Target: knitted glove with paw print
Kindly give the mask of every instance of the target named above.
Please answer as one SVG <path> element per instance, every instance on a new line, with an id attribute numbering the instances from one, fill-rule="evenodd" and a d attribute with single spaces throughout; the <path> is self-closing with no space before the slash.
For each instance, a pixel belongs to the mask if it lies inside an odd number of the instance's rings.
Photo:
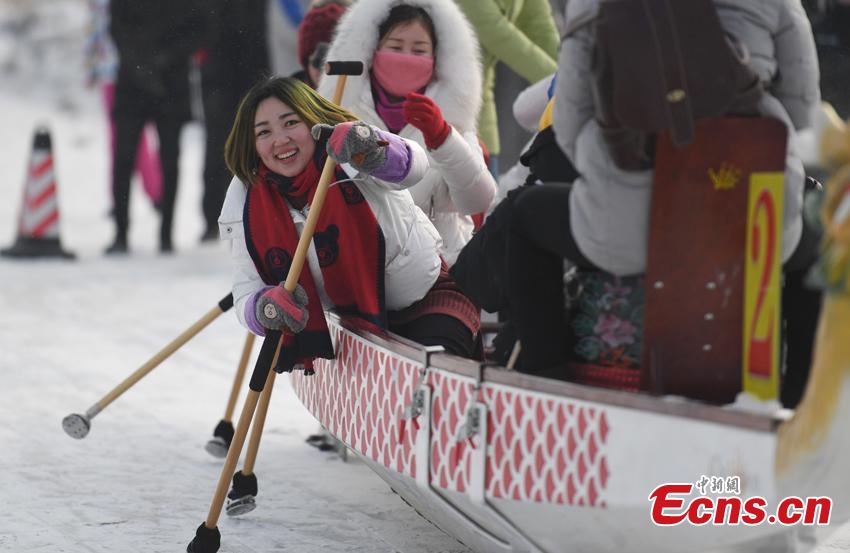
<path id="1" fill-rule="evenodd" d="M 309 313 L 307 309 L 308 297 L 302 286 L 298 285 L 293 293 L 288 292 L 282 284 L 269 289 L 258 297 L 255 304 L 255 315 L 259 323 L 266 329 L 287 331 L 293 333 L 301 332 L 306 326 L 309 318 Z"/>
<path id="2" fill-rule="evenodd" d="M 311 130 L 313 137 L 318 140 L 330 130 L 326 148 L 328 155 L 338 163 L 348 163 L 359 171 L 370 174 L 383 166 L 387 159 L 386 147 L 389 143 L 380 136 L 379 130 L 361 121 L 345 122 L 332 126 L 324 124 L 315 125 Z"/>

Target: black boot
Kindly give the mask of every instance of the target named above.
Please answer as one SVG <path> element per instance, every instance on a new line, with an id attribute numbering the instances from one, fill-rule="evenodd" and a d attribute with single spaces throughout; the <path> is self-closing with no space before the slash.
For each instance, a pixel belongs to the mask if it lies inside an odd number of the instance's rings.
<path id="1" fill-rule="evenodd" d="M 126 236 L 120 234 L 116 236 L 113 242 L 105 251 L 105 255 L 123 255 L 128 253 L 128 244 Z"/>
<path id="2" fill-rule="evenodd" d="M 187 553 L 216 553 L 220 547 L 220 532 L 217 527 L 209 530 L 203 522 L 197 529 L 195 538 L 190 543 L 187 547 Z"/>
<path id="3" fill-rule="evenodd" d="M 216 241 L 219 239 L 219 231 L 217 225 L 210 225 L 208 224 L 200 238 L 200 243 Z"/>
<path id="4" fill-rule="evenodd" d="M 165 254 L 172 253 L 174 250 L 172 242 L 171 233 L 171 225 L 163 224 L 161 230 L 160 235 L 159 252 Z"/>

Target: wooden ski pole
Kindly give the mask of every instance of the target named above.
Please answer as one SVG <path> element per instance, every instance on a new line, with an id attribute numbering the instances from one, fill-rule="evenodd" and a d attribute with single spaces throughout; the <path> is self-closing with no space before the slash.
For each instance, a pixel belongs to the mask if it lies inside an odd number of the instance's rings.
<path id="1" fill-rule="evenodd" d="M 244 377 L 255 339 L 255 335 L 248 331 L 245 341 L 240 359 L 223 418 L 219 422 L 214 430 L 212 439 L 208 441 L 205 447 L 206 451 L 216 457 L 224 458 L 234 435 L 234 428 L 232 423 L 232 419 L 239 393 Z"/>
<path id="2" fill-rule="evenodd" d="M 275 371 L 271 371 L 264 390 L 259 401 L 257 415 L 251 430 L 251 435 L 245 460 L 243 464 L 243 474 L 253 474 L 253 470 L 264 426 L 266 413 L 267 413 L 276 373 Z"/>
<path id="3" fill-rule="evenodd" d="M 232 479 L 230 491 L 227 495 L 227 503 L 225 507 L 226 514 L 230 516 L 238 516 L 252 511 L 256 506 L 255 496 L 257 495 L 258 487 L 257 477 L 253 472 L 254 466 L 258 452 L 275 379 L 277 373 L 272 370 L 269 374 L 264 388 L 260 396 L 253 422 L 245 459 L 242 470 L 235 473 Z"/>
<path id="4" fill-rule="evenodd" d="M 229 483 L 234 473 L 239 456 L 260 396 L 269 378 L 273 379 L 274 371 L 270 370 L 276 365 L 284 335 L 278 332 L 268 332 L 251 379 L 250 388 L 243 407 L 233 440 L 229 449 L 206 520 L 196 530 L 196 535 L 187 547 L 187 553 L 216 553 L 220 546 L 220 534 L 217 524 Z M 297 285 L 324 201 L 337 164 L 332 158 L 327 157 L 291 264 L 284 286 L 287 291 L 293 292 Z M 333 102 L 337 104 L 341 102 L 347 76 L 362 74 L 363 64 L 359 62 L 327 62 L 326 67 L 326 74 L 338 76 Z M 262 350 L 270 351 L 269 343 L 276 343 L 274 359 L 269 363 Z"/>
<path id="5" fill-rule="evenodd" d="M 233 294 L 228 294 L 195 323 L 159 351 L 150 359 L 93 405 L 83 414 L 69 414 L 62 421 L 63 428 L 68 435 L 77 439 L 82 439 L 89 433 L 92 419 L 112 402 L 134 385 L 218 317 L 233 306 Z"/>

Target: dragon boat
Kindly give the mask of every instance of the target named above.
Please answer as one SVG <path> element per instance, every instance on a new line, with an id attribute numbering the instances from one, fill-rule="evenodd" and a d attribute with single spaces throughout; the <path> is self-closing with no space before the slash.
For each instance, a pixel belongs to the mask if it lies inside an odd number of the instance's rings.
<path id="1" fill-rule="evenodd" d="M 752 402 L 753 408 L 697 398 L 666 373 L 643 368 L 638 392 L 545 379 L 456 357 L 363 326 L 355 320 L 327 315 L 337 354 L 336 360 L 317 360 L 315 376 L 293 373 L 290 381 L 301 402 L 331 433 L 358 455 L 420 514 L 476 552 L 520 551 L 645 552 L 792 552 L 809 550 L 850 516 L 850 477 L 844 460 L 850 459 L 850 288 L 850 169 L 844 168 L 830 181 L 823 211 L 826 240 L 820 268 L 827 286 L 808 384 L 802 400 L 794 411 L 780 408 L 776 398 L 779 345 L 772 332 L 778 324 L 776 318 L 759 323 L 757 305 L 771 305 L 767 288 L 776 296 L 778 264 L 756 263 L 758 270 L 775 271 L 770 278 L 757 278 L 753 294 L 741 267 L 740 323 L 734 328 L 740 343 L 731 380 L 723 370 L 701 384 L 715 390 L 734 380 L 739 396 L 769 400 Z M 762 499 L 769 510 L 787 497 L 830 497 L 829 525 L 811 521 L 785 526 L 765 519 L 761 524 L 654 524 L 650 516 L 653 490 L 666 483 L 694 483 L 683 504 L 701 496 L 718 497 L 731 492 L 698 487 L 701 480 L 730 477 L 737 484 L 731 495 Z M 762 259 L 766 249 L 750 242 L 770 234 L 752 231 L 770 222 L 752 201 L 745 201 L 748 240 L 739 257 Z M 736 161 L 733 150 L 699 163 L 712 167 L 754 166 L 738 176 L 750 182 L 749 193 L 766 179 L 758 162 Z M 664 277 L 647 272 L 647 325 L 654 319 L 650 309 Z M 663 335 L 646 328 L 645 347 L 660 356 L 665 352 Z M 696 367 L 700 351 L 716 364 L 701 335 L 690 353 Z M 764 337 L 773 337 L 766 356 L 755 355 Z M 769 130 L 784 147 L 784 134 L 774 126 Z M 715 178 L 713 191 L 725 190 Z M 705 305 L 693 307 L 698 314 L 707 311 Z M 785 150 L 776 158 L 781 168 Z M 684 154 L 676 162 L 691 163 Z M 731 295 L 721 294 L 725 306 Z"/>

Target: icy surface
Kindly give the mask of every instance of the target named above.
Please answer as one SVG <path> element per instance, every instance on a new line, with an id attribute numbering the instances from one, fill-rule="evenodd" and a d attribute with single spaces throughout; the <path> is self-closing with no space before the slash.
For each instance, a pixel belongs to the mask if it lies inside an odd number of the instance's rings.
<path id="1" fill-rule="evenodd" d="M 93 419 L 90 435 L 79 441 L 66 436 L 60 425 L 64 415 L 82 413 L 229 293 L 230 255 L 224 244 L 197 245 L 203 227 L 200 206 L 203 143 L 201 127 L 191 124 L 184 132 L 175 236 L 176 255 L 157 254 L 158 218 L 138 183 L 132 187 L 130 257 L 109 259 L 100 254 L 112 239 L 106 128 L 96 92 L 85 88 L 74 50 L 84 43 L 78 37 L 85 1 L 56 1 L 53 23 L 22 22 L 45 2 L 0 3 L 0 163 L 3 168 L 0 184 L 0 249 L 13 244 L 33 132 L 37 124 L 48 124 L 52 134 L 56 178 L 58 183 L 63 246 L 77 255 L 76 261 L 15 261 L 0 257 L 0 498 L 4 507 L 0 522 L 0 552 L 103 553 L 183 551 L 209 509 L 222 464 L 203 449 L 224 411 L 245 336 L 231 312 L 226 313 Z M 353 455 L 348 462 L 304 444 L 304 438 L 319 427 L 294 396 L 286 377 L 278 378 L 256 466 L 260 492 L 257 510 L 237 520 L 221 514 L 222 552 L 433 552 L 466 552 L 466 548 L 420 517 Z M 36 31 L 65 37 L 46 38 L 47 50 L 28 41 Z M 11 35 L 12 30 L 29 24 L 30 35 Z"/>
<path id="2" fill-rule="evenodd" d="M 0 258 L 0 487 L 0 552 L 103 553 L 183 551 L 207 513 L 222 463 L 203 450 L 223 412 L 245 336 L 232 313 L 226 313 L 93 419 L 89 436 L 74 441 L 61 430 L 61 419 L 69 413 L 82 413 L 217 303 L 229 290 L 229 259 L 225 244 L 197 245 L 203 222 L 200 214 L 202 131 L 195 123 L 184 130 L 175 237 L 176 255 L 156 254 L 158 218 L 138 185 L 133 185 L 131 209 L 131 257 L 107 258 L 100 254 L 111 238 L 106 124 L 95 91 L 83 87 L 83 65 L 79 57 L 85 23 L 84 0 L 0 0 L 0 192 L 0 249 L 13 244 L 34 128 L 45 123 L 52 133 L 64 248 L 77 254 L 76 261 L 16 261 Z M 304 444 L 304 438 L 319 427 L 294 396 L 286 378 L 278 378 L 256 467 L 260 490 L 257 510 L 238 519 L 221 516 L 222 552 L 464 552 L 468 550 L 421 518 L 355 457 L 347 463 Z M 818 553 L 850 552 L 850 527 L 844 526 Z"/>
<path id="3" fill-rule="evenodd" d="M 155 254 L 157 218 L 138 187 L 133 192 L 131 256 L 112 260 L 99 254 L 112 238 L 108 212 L 104 127 L 96 112 L 66 115 L 0 91 L 0 139 L 6 201 L 0 204 L 0 245 L 12 244 L 32 130 L 37 121 L 47 121 L 53 133 L 56 174 L 60 190 L 62 237 L 65 248 L 77 254 L 77 261 L 0 261 L 0 411 L 5 421 L 0 427 L 0 495 L 6 508 L 0 520 L 0 552 L 162 552 L 183 550 L 207 512 L 222 464 L 202 449 L 224 410 L 245 335 L 229 311 L 94 418 L 89 436 L 77 442 L 64 434 L 60 422 L 68 413 L 82 413 L 213 306 L 229 291 L 229 259 L 223 244 L 200 247 L 196 243 L 202 227 L 199 210 L 201 142 L 198 128 L 189 128 L 185 134 L 175 256 Z M 294 396 L 285 377 L 278 379 L 256 467 L 260 485 L 257 510 L 241 519 L 222 518 L 223 551 L 345 551 L 384 552 L 466 551 L 463 547 L 417 515 L 359 460 L 346 462 L 304 444 L 304 438 L 319 427 Z"/>

